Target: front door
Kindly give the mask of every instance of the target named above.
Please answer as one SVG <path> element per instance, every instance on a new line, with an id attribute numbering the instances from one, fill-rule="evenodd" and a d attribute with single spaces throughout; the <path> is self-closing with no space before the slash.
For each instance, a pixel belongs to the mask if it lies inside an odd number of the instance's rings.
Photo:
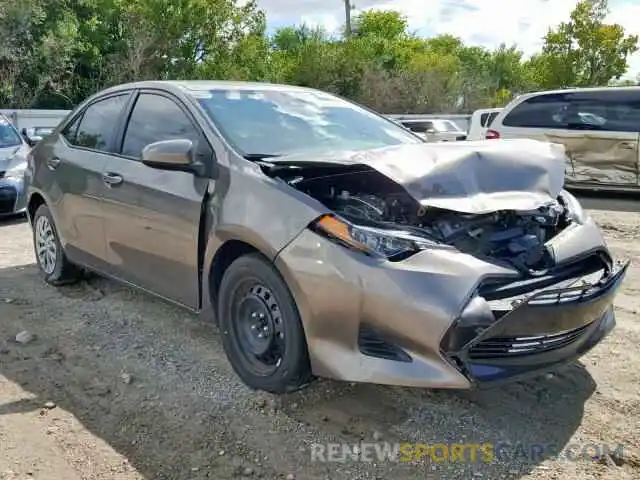
<path id="1" fill-rule="evenodd" d="M 136 100 L 123 136 L 121 155 L 112 157 L 105 167 L 105 181 L 108 186 L 104 198 L 104 210 L 107 256 L 112 274 L 164 297 L 194 309 L 199 307 L 199 230 L 203 201 L 210 183 L 209 179 L 199 178 L 190 173 L 155 169 L 141 163 L 141 152 L 146 145 L 163 140 L 185 138 L 192 140 L 197 149 L 212 158 L 212 151 L 197 125 L 177 99 L 154 91 L 142 91 Z"/>

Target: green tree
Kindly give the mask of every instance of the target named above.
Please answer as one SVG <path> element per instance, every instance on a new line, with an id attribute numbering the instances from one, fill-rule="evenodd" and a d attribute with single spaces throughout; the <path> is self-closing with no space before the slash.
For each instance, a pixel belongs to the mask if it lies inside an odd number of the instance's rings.
<path id="1" fill-rule="evenodd" d="M 424 39 L 409 31 L 407 19 L 400 12 L 372 10 L 354 16 L 350 38 L 329 36 L 324 30 L 301 25 L 283 28 L 267 37 L 265 15 L 252 0 L 0 0 L 0 100 L 5 107 L 30 108 L 69 108 L 108 85 L 146 79 L 227 79 L 269 81 L 309 86 L 334 92 L 388 113 L 465 112 L 488 106 L 499 106 L 523 91 L 567 86 L 622 84 L 617 79 L 627 70 L 627 57 L 637 50 L 637 37 L 626 35 L 621 26 L 604 24 L 607 8 L 606 0 L 582 0 L 566 22 L 547 34 L 543 50 L 526 61 L 517 46 L 502 45 L 492 50 L 467 44 L 451 34 Z"/>
<path id="2" fill-rule="evenodd" d="M 76 17 L 63 4 L 55 8 L 54 2 L 43 0 L 26 0 L 18 2 L 4 0 L 0 2 L 0 43 L 3 47 L 0 51 L 0 100 L 6 107 L 27 108 L 44 104 L 67 109 L 74 102 L 63 93 L 72 81 L 73 75 L 74 56 L 77 49 L 78 38 Z"/>
<path id="3" fill-rule="evenodd" d="M 391 10 L 369 10 L 360 14 L 353 19 L 352 26 L 352 36 L 357 37 L 373 36 L 392 41 L 405 37 L 407 35 L 408 23 L 407 18 L 399 12 Z"/>
<path id="4" fill-rule="evenodd" d="M 603 23 L 609 11 L 607 0 L 581 0 L 571 14 L 569 21 L 561 23 L 555 30 L 551 30 L 547 33 L 542 53 L 531 59 L 531 67 L 536 72 L 535 79 L 541 88 L 558 88 L 575 86 L 579 87 L 607 85 L 611 79 L 619 79 L 628 69 L 627 57 L 638 50 L 638 36 L 625 34 L 623 27 L 618 24 Z"/>

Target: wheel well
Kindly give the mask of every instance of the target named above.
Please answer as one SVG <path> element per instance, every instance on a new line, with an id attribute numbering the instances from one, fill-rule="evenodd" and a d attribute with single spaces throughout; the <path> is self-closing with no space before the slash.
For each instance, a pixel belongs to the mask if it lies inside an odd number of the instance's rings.
<path id="1" fill-rule="evenodd" d="M 237 240 L 230 240 L 225 243 L 219 248 L 214 257 L 212 264 L 209 281 L 209 285 L 212 304 L 214 305 L 217 300 L 217 296 L 222 280 L 224 274 L 227 268 L 238 258 L 244 255 L 252 253 L 260 253 L 258 249 L 247 243 Z"/>
<path id="2" fill-rule="evenodd" d="M 28 209 L 29 218 L 32 220 L 37 210 L 41 205 L 46 203 L 43 197 L 39 193 L 34 193 L 29 200 Z"/>

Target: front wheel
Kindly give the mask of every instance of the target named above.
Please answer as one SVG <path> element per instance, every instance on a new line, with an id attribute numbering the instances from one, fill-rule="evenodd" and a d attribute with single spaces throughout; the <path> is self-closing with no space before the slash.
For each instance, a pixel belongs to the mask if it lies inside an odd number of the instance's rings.
<path id="1" fill-rule="evenodd" d="M 306 341 L 300 317 L 292 295 L 277 270 L 259 254 L 249 254 L 239 258 L 230 265 L 223 277 L 218 297 L 218 318 L 223 337 L 223 346 L 234 370 L 248 387 L 275 393 L 284 393 L 298 389 L 310 382 L 311 374 Z"/>
<path id="2" fill-rule="evenodd" d="M 33 219 L 33 239 L 36 258 L 39 269 L 46 282 L 53 285 L 60 285 L 74 282 L 79 279 L 79 271 L 75 266 L 69 262 L 62 248 L 61 244 L 53 218 L 47 206 L 43 204 L 37 209 Z"/>

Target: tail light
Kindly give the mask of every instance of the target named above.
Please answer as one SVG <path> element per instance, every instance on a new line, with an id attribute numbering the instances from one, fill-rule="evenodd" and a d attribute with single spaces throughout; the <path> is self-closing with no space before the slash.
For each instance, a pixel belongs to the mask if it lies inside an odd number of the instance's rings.
<path id="1" fill-rule="evenodd" d="M 485 139 L 499 139 L 500 137 L 500 133 L 497 131 L 492 129 L 488 129 L 490 130 L 487 130 L 485 135 Z"/>

